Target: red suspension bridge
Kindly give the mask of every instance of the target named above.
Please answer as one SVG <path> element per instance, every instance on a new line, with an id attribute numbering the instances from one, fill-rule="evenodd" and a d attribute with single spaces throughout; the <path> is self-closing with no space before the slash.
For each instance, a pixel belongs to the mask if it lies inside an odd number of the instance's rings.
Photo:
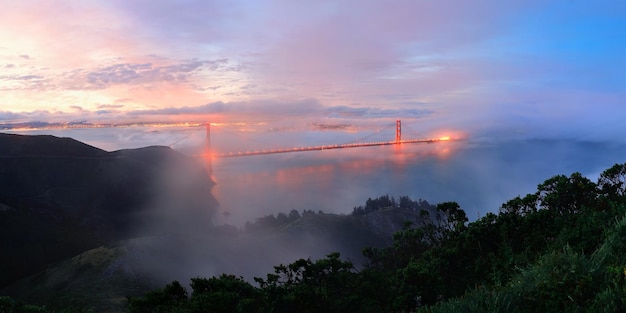
<path id="1" fill-rule="evenodd" d="M 236 157 L 260 155 L 298 152 L 327 150 L 364 147 L 381 146 L 407 144 L 418 143 L 432 143 L 451 140 L 451 138 L 446 136 L 447 137 L 420 139 L 402 139 L 402 129 L 401 120 L 396 120 L 396 127 L 395 140 L 387 141 L 364 142 L 324 145 L 308 146 L 260 150 L 223 153 L 213 153 L 211 147 L 211 123 L 206 123 L 206 151 L 203 155 L 203 157 L 214 157 L 221 158 Z"/>

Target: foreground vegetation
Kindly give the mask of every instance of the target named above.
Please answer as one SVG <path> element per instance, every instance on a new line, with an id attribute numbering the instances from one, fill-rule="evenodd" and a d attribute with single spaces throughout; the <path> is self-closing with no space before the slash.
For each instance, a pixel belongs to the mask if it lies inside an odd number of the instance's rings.
<path id="1" fill-rule="evenodd" d="M 236 276 L 224 274 L 218 277 L 192 278 L 189 291 L 177 281 L 139 297 L 128 297 L 128 312 L 531 312 L 618 312 L 626 310 L 626 164 L 618 164 L 603 172 L 596 183 L 577 173 L 555 176 L 538 185 L 537 192 L 503 203 L 498 214 L 489 213 L 470 224 L 464 211 L 454 201 L 438 204 L 434 213 L 424 209 L 420 220 L 407 223 L 404 229 L 394 235 L 393 245 L 381 249 L 367 248 L 363 251 L 369 263 L 359 269 L 335 252 L 320 260 L 301 259 L 287 265 L 276 266 L 274 272 L 252 284 Z M 404 197 L 398 201 L 386 196 L 368 201 L 366 207 L 355 208 L 354 214 L 396 206 L 419 207 L 419 203 Z M 11 312 L 1 306 L 0 311 Z"/>
<path id="2" fill-rule="evenodd" d="M 435 214 L 415 224 L 407 223 L 405 229 L 394 236 L 394 245 L 383 249 L 364 249 L 369 263 L 360 271 L 335 253 L 316 261 L 300 259 L 288 265 L 275 266 L 275 273 L 256 279 L 258 287 L 232 275 L 192 279 L 190 295 L 178 281 L 138 298 L 129 298 L 128 307 L 130 312 L 379 312 L 410 312 L 618 312 L 626 309 L 626 163 L 605 170 L 595 183 L 579 174 L 554 176 L 538 186 L 536 193 L 512 199 L 501 206 L 499 214 L 490 213 L 471 223 L 456 202 L 439 203 Z M 367 210 L 381 209 L 389 205 L 413 205 L 404 198 L 398 202 L 386 197 L 368 202 Z"/>

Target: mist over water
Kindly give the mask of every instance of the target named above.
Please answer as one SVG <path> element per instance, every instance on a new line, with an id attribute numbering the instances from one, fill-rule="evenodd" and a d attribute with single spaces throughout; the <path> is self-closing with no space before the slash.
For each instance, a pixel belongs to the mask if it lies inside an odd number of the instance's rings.
<path id="1" fill-rule="evenodd" d="M 327 213 L 348 214 L 354 206 L 363 204 L 368 197 L 376 197 L 387 194 L 397 197 L 407 195 L 414 199 L 422 198 L 432 203 L 447 201 L 457 201 L 472 220 L 489 212 L 496 212 L 502 203 L 518 195 L 534 192 L 538 184 L 554 175 L 561 174 L 568 175 L 577 170 L 594 181 L 600 172 L 616 163 L 624 162 L 626 146 L 598 143 L 558 140 L 522 140 L 500 143 L 478 143 L 466 141 L 363 148 L 248 157 L 215 160 L 213 164 L 214 176 L 217 183 L 213 191 L 220 204 L 220 209 L 224 214 L 217 220 L 237 225 L 263 215 L 296 210 L 321 210 Z"/>
<path id="2" fill-rule="evenodd" d="M 165 186 L 165 192 L 152 199 L 145 225 L 125 244 L 127 255 L 121 262 L 129 263 L 159 285 L 175 280 L 186 281 L 191 277 L 208 277 L 225 273 L 240 275 L 249 280 L 271 273 L 274 265 L 290 263 L 299 258 L 320 258 L 331 252 L 339 251 L 358 265 L 362 264 L 361 250 L 366 239 L 361 237 L 337 238 L 331 233 L 319 232 L 313 235 L 297 228 L 260 234 L 238 232 L 244 225 L 266 215 L 308 210 L 348 215 L 355 206 L 363 205 L 367 199 L 387 194 L 395 197 L 408 196 L 415 200 L 422 198 L 433 204 L 446 201 L 458 201 L 471 221 L 490 212 L 496 212 L 501 204 L 514 197 L 535 191 L 538 184 L 558 173 L 566 175 L 578 171 L 595 181 L 599 173 L 616 163 L 626 163 L 626 144 L 618 143 L 548 139 L 499 139 L 469 136 L 463 140 L 444 142 L 411 144 L 211 159 L 212 179 L 215 183 L 210 192 L 220 205 L 212 205 L 207 212 L 187 214 L 208 201 L 209 191 L 194 192 L 200 173 L 191 173 L 178 167 L 164 168 L 158 186 Z M 205 131 L 201 128 L 160 128 L 131 127 L 119 129 L 77 129 L 28 131 L 21 134 L 48 134 L 72 138 L 109 151 L 157 145 L 167 145 L 184 154 L 193 155 L 203 151 L 205 143 Z M 217 128 L 212 137 L 213 149 L 219 152 L 241 151 L 310 145 L 347 143 L 364 134 L 339 131 L 322 132 L 308 131 L 230 132 Z M 227 224 L 226 233 L 210 226 Z M 205 160 L 197 156 L 196 161 L 202 164 Z M 386 132 L 382 138 L 393 138 Z"/>
<path id="3" fill-rule="evenodd" d="M 626 162 L 626 144 L 613 142 L 581 141 L 566 139 L 535 139 L 519 138 L 508 140 L 503 135 L 496 139 L 474 138 L 470 136 L 464 140 L 433 143 L 404 144 L 400 146 L 384 146 L 212 159 L 211 163 L 215 185 L 212 192 L 219 202 L 218 212 L 214 217 L 214 223 L 241 226 L 265 215 L 307 210 L 344 214 L 350 213 L 353 207 L 364 204 L 367 199 L 387 194 L 396 197 L 406 195 L 414 199 L 422 198 L 432 203 L 456 200 L 472 220 L 489 212 L 496 212 L 502 203 L 516 196 L 535 191 L 538 184 L 554 175 L 561 174 L 568 175 L 577 170 L 594 181 L 600 172 L 616 163 Z M 204 128 L 163 128 L 130 127 L 118 129 L 76 129 L 27 131 L 22 134 L 50 134 L 62 137 L 71 137 L 109 151 L 153 145 L 167 145 L 184 154 L 196 154 L 204 148 L 205 140 Z M 228 152 L 313 145 L 346 143 L 369 134 L 372 130 L 359 132 L 333 131 L 291 131 L 273 130 L 258 132 L 253 126 L 242 132 L 224 127 L 212 127 L 212 147 L 218 152 Z M 389 140 L 393 135 L 393 129 L 377 135 L 373 140 Z"/>

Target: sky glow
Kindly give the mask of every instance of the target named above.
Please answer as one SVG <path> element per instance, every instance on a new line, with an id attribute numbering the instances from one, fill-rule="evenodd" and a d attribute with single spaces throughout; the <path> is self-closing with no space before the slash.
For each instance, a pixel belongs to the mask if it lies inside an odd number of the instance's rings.
<path id="1" fill-rule="evenodd" d="M 297 119 L 309 123 L 350 124 L 365 120 L 418 119 L 424 127 L 461 129 L 473 133 L 497 130 L 532 137 L 545 135 L 597 140 L 625 130 L 626 63 L 626 1 L 500 1 L 494 0 L 462 1 L 242 1 L 122 1 L 69 1 L 3 0 L 0 16 L 0 124 L 34 121 L 61 122 L 213 121 L 218 122 L 251 121 L 274 123 Z"/>

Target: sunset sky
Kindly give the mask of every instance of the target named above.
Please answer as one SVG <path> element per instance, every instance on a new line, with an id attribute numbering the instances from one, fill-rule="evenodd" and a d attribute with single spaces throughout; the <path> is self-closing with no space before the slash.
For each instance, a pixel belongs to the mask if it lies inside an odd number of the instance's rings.
<path id="1" fill-rule="evenodd" d="M 79 1 L 25 0 L 0 0 L 0 124 L 30 121 L 64 122 L 161 121 L 274 121 L 302 119 L 312 123 L 348 123 L 374 119 L 415 119 L 430 127 L 458 128 L 467 131 L 495 129 L 533 137 L 545 135 L 595 140 L 626 131 L 626 1 L 616 0 L 503 1 L 499 0 L 296 1 L 200 0 L 173 1 L 151 0 L 83 0 Z"/>

